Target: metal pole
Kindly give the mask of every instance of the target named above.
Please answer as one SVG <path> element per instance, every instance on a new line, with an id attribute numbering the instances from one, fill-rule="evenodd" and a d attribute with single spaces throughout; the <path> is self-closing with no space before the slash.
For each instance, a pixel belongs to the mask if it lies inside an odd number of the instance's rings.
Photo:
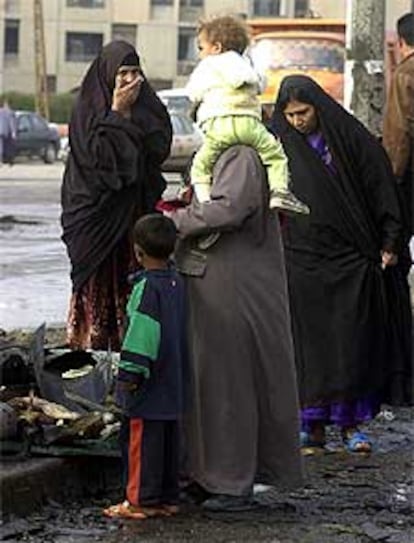
<path id="1" fill-rule="evenodd" d="M 384 97 L 384 51 L 385 29 L 385 0 L 347 0 L 346 49 L 344 104 L 373 134 L 380 137 L 382 126 L 382 109 Z"/>
<path id="2" fill-rule="evenodd" d="M 3 94 L 4 90 L 4 50 L 5 34 L 6 28 L 5 30 L 6 9 L 5 2 L 0 0 L 0 94 Z"/>
<path id="3" fill-rule="evenodd" d="M 34 0 L 33 6 L 34 14 L 34 43 L 35 65 L 36 87 L 35 99 L 36 111 L 49 120 L 49 106 L 48 99 L 47 78 L 46 55 L 44 31 L 44 26 L 42 0 Z"/>

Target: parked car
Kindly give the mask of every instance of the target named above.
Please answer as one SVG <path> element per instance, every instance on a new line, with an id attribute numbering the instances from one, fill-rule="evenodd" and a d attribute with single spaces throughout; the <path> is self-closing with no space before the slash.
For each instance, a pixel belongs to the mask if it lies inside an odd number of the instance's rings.
<path id="1" fill-rule="evenodd" d="M 170 116 L 173 129 L 173 135 L 170 155 L 162 165 L 162 169 L 167 172 L 175 172 L 184 174 L 188 166 L 190 161 L 203 142 L 203 135 L 201 130 L 184 114 L 171 111 Z"/>
<path id="2" fill-rule="evenodd" d="M 157 93 L 158 96 L 167 108 L 169 112 L 176 112 L 188 115 L 191 113 L 192 105 L 189 97 L 184 88 L 175 88 L 173 89 L 167 89 L 159 90 Z"/>
<path id="3" fill-rule="evenodd" d="M 16 111 L 16 129 L 15 156 L 21 156 L 38 157 L 44 160 L 44 162 L 49 164 L 54 162 L 57 158 L 60 147 L 60 138 L 57 129 L 49 125 L 47 121 L 35 112 L 27 111 Z"/>
<path id="4" fill-rule="evenodd" d="M 65 163 L 66 163 L 69 155 L 70 149 L 69 142 L 69 138 L 68 136 L 64 136 L 60 138 L 60 149 L 58 155 L 58 159 Z"/>

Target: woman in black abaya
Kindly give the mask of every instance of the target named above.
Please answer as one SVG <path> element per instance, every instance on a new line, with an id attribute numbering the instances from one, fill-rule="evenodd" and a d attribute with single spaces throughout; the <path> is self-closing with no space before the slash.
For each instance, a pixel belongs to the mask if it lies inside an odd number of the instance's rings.
<path id="1" fill-rule="evenodd" d="M 345 444 L 351 452 L 369 451 L 372 447 L 368 437 L 359 430 L 357 425 L 375 416 L 382 401 L 405 402 L 410 400 L 411 376 L 410 307 L 407 283 L 397 264 L 402 240 L 400 212 L 390 163 L 381 145 L 353 116 L 349 114 L 311 79 L 305 76 L 289 76 L 283 80 L 275 106 L 271 128 L 281 139 L 288 158 L 295 193 L 312 208 L 309 217 L 287 218 L 284 230 L 295 352 L 302 408 L 302 445 L 324 446 L 325 440 L 325 424 L 336 424 L 340 427 Z"/>
<path id="2" fill-rule="evenodd" d="M 73 111 L 69 129 L 70 153 L 64 175 L 61 195 L 63 238 L 71 263 L 71 276 L 73 287 L 68 319 L 67 338 L 69 345 L 74 348 L 119 349 L 126 301 L 129 290 L 127 273 L 135 267 L 130 231 L 138 217 L 144 213 L 151 211 L 165 188 L 165 182 L 160 172 L 160 166 L 169 153 L 172 133 L 169 115 L 142 73 L 138 56 L 132 45 L 122 41 L 114 41 L 107 45 L 93 62 L 83 80 L 78 98 Z"/>

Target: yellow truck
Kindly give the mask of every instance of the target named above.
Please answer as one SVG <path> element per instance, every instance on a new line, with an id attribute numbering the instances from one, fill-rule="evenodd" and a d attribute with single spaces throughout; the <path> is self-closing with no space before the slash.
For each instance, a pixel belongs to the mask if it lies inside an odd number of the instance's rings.
<path id="1" fill-rule="evenodd" d="M 252 45 L 249 53 L 254 63 L 266 76 L 267 86 L 261 97 L 262 104 L 274 104 L 281 80 L 287 75 L 294 74 L 306 74 L 314 79 L 335 99 L 341 103 L 343 101 L 344 85 L 345 39 L 345 21 L 336 19 L 302 18 L 293 19 L 275 18 L 255 18 L 247 21 L 252 35 Z M 396 62 L 395 46 L 392 36 L 388 36 L 386 47 L 386 62 L 387 80 Z"/>

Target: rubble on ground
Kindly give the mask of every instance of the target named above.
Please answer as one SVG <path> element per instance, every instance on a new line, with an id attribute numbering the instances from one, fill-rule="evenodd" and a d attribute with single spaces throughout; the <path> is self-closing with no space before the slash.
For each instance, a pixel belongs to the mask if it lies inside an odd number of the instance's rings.
<path id="1" fill-rule="evenodd" d="M 74 454 L 118 455 L 116 442 L 119 431 L 119 411 L 111 401 L 111 394 L 116 363 L 116 353 L 97 351 L 73 351 L 64 346 L 47 344 L 45 326 L 43 325 L 33 332 L 24 334 L 0 334 L 0 434 L 2 454 L 20 453 L 49 455 L 54 456 Z"/>

